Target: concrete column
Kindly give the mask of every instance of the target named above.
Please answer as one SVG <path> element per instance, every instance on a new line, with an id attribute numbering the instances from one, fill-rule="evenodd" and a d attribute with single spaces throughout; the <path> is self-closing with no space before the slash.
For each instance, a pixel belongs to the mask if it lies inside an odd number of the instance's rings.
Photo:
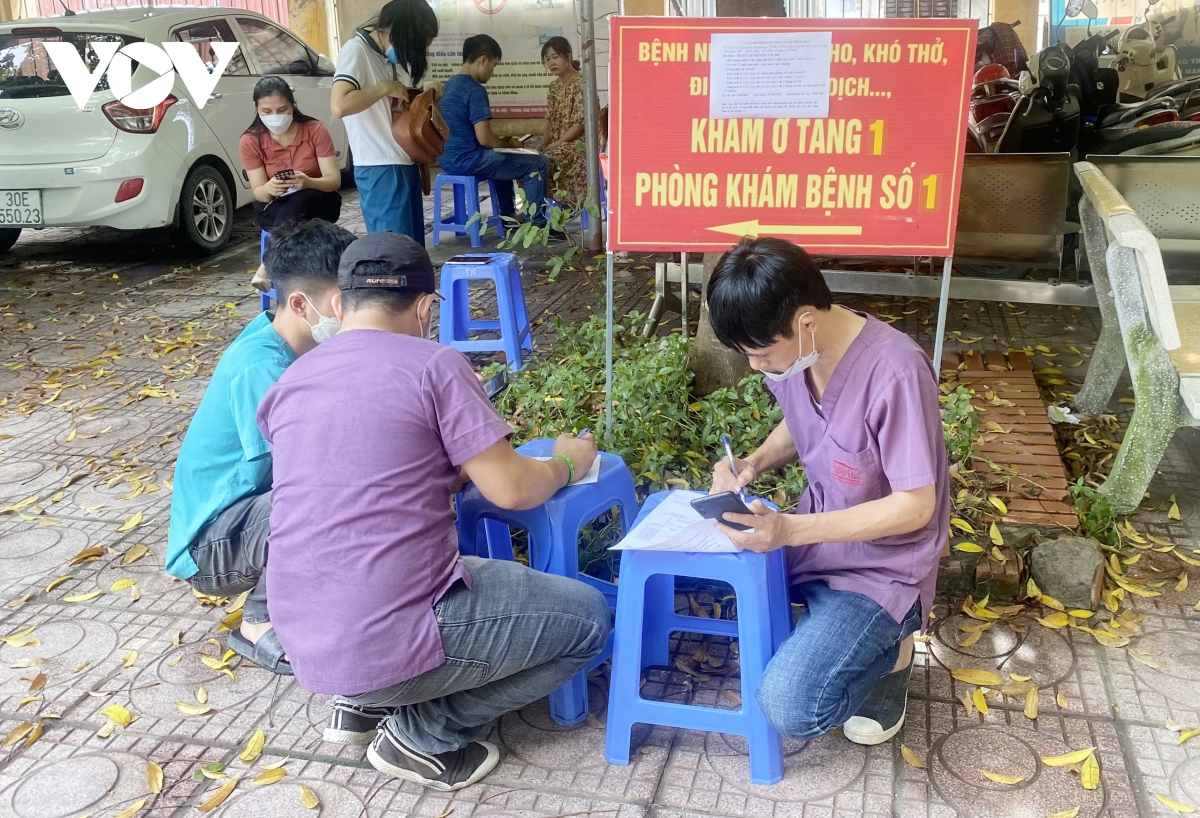
<path id="1" fill-rule="evenodd" d="M 337 48 L 331 48 L 332 40 L 329 34 L 326 4 L 329 0 L 288 0 L 289 28 L 316 51 L 327 55 L 336 54 Z"/>

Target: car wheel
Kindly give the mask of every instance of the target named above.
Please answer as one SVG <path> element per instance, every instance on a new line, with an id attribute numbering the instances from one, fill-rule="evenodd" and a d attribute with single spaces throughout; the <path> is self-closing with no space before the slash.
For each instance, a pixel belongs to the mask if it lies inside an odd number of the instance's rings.
<path id="1" fill-rule="evenodd" d="M 23 229 L 22 228 L 0 228 L 0 253 L 3 253 L 10 249 L 17 241 Z"/>
<path id="2" fill-rule="evenodd" d="M 204 253 L 213 253 L 223 248 L 232 236 L 234 204 L 227 181 L 217 169 L 207 165 L 199 165 L 191 170 L 186 178 L 180 195 L 178 219 L 179 237 Z"/>

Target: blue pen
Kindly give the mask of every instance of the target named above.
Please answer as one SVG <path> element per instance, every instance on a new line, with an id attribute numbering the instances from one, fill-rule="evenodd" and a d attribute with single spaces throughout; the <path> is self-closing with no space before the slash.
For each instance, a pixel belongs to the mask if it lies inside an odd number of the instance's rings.
<path id="1" fill-rule="evenodd" d="M 578 433 L 577 438 L 582 438 L 586 436 L 590 431 L 589 427 L 585 427 L 582 431 Z"/>
<path id="2" fill-rule="evenodd" d="M 738 472 L 731 446 L 730 441 L 727 435 L 722 435 L 721 440 L 726 452 L 732 474 L 737 478 Z M 739 497 L 744 501 L 745 497 L 744 489 L 739 488 L 738 493 Z"/>

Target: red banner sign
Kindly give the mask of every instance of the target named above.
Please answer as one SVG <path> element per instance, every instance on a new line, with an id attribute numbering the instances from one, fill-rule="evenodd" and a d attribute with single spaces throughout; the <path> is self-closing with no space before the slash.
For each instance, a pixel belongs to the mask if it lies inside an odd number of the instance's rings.
<path id="1" fill-rule="evenodd" d="M 949 255 L 952 251 L 962 172 L 968 100 L 977 24 L 973 19 L 937 20 L 717 19 L 614 17 L 612 23 L 609 204 L 612 210 L 609 249 L 635 251 L 724 251 L 743 236 L 783 236 L 820 255 Z M 712 34 L 774 34 L 832 31 L 827 118 L 710 118 Z M 772 83 L 773 64 L 764 58 L 761 82 Z M 744 51 L 737 79 L 745 87 Z"/>

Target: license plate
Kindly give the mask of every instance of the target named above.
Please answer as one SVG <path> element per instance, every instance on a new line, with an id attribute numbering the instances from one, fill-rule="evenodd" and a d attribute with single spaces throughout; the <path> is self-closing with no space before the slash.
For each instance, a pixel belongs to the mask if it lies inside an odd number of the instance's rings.
<path id="1" fill-rule="evenodd" d="M 45 223 L 42 208 L 41 191 L 36 189 L 29 190 L 0 190 L 0 226 L 41 226 Z"/>

